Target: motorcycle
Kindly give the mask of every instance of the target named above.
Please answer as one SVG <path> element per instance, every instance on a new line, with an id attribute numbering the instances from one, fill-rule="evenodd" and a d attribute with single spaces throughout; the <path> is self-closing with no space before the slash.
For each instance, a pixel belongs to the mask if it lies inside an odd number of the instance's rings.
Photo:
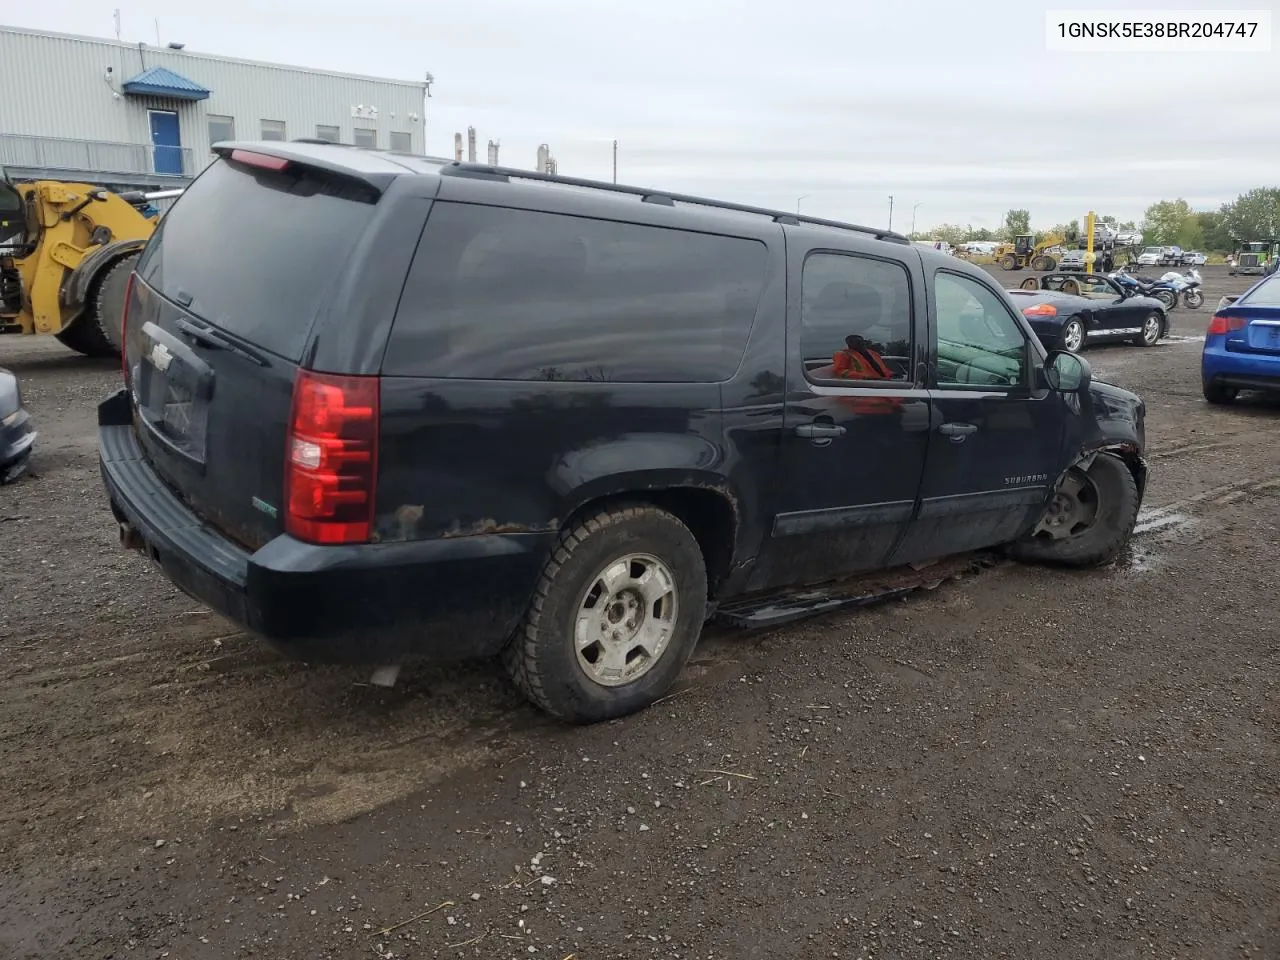
<path id="1" fill-rule="evenodd" d="M 1160 282 L 1170 284 L 1176 294 L 1180 294 L 1183 302 L 1189 309 L 1197 309 L 1204 304 L 1204 296 L 1200 286 L 1202 279 L 1198 271 L 1193 267 L 1185 274 L 1181 274 L 1176 271 L 1167 272 L 1160 278 Z"/>
<path id="2" fill-rule="evenodd" d="M 1158 298 L 1168 311 L 1174 310 L 1178 303 L 1180 290 L 1175 290 L 1172 282 L 1163 279 L 1156 281 L 1134 275 L 1130 265 L 1124 265 L 1107 275 L 1132 293 Z"/>

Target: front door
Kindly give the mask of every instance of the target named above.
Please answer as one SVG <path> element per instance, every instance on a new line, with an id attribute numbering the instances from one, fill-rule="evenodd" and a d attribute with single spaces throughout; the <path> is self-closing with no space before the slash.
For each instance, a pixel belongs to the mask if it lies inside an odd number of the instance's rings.
<path id="1" fill-rule="evenodd" d="M 153 170 L 155 174 L 181 176 L 184 172 L 183 168 L 179 118 L 177 113 L 170 111 L 148 110 L 150 133 L 153 146 Z"/>
<path id="2" fill-rule="evenodd" d="M 882 566 L 909 523 L 914 512 L 928 444 L 928 393 L 918 376 L 925 301 L 918 282 L 913 284 L 909 257 L 919 264 L 918 253 L 904 246 L 901 259 L 886 258 L 876 244 L 849 238 L 850 250 L 808 252 L 789 248 L 787 375 L 779 490 L 776 495 L 776 512 L 752 585 L 763 587 L 819 582 Z"/>
<path id="3" fill-rule="evenodd" d="M 1006 300 L 991 285 L 964 274 L 938 268 L 930 280 L 934 358 L 931 389 L 931 428 L 928 444 L 928 466 L 923 480 L 918 518 L 892 558 L 895 565 L 993 546 L 1016 538 L 1034 524 L 1062 467 L 1066 419 L 1063 395 L 1035 387 L 1034 366 L 1040 358 Z"/>
<path id="4" fill-rule="evenodd" d="M 1112 280 L 1098 275 L 1083 275 L 1077 279 L 1080 295 L 1098 304 L 1094 314 L 1095 326 L 1089 333 L 1111 338 L 1132 337 L 1142 334 L 1144 323 L 1150 311 L 1149 307 L 1134 302 L 1134 298 L 1126 298 Z"/>

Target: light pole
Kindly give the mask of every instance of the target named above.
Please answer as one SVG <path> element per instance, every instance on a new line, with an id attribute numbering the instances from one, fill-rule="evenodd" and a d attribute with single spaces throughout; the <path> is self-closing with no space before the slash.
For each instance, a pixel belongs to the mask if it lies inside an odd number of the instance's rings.
<path id="1" fill-rule="evenodd" d="M 894 196 L 889 194 L 889 213 L 888 230 L 892 231 L 893 218 Z"/>
<path id="2" fill-rule="evenodd" d="M 914 237 L 916 230 L 916 213 L 922 202 L 916 202 L 913 206 L 911 226 L 911 235 Z"/>
<path id="3" fill-rule="evenodd" d="M 427 102 L 431 97 L 431 86 L 435 82 L 433 74 L 429 71 L 425 73 L 423 86 L 424 92 L 422 124 L 423 124 L 423 156 L 430 156 L 430 152 L 427 145 Z"/>
<path id="4" fill-rule="evenodd" d="M 617 172 L 618 150 L 618 141 L 616 138 L 612 140 L 612 161 L 613 183 L 617 185 Z"/>
<path id="5" fill-rule="evenodd" d="M 800 204 L 802 200 L 810 197 L 810 195 L 802 195 L 796 198 L 796 213 L 799 214 L 800 212 Z"/>

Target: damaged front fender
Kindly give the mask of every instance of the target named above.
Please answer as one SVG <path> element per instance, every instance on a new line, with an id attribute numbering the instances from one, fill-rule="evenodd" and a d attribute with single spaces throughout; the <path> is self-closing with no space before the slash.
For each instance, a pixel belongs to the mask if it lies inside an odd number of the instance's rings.
<path id="1" fill-rule="evenodd" d="M 1144 457 L 1146 405 L 1140 396 L 1104 381 L 1093 380 L 1086 390 L 1071 396 L 1067 402 L 1074 416 L 1070 418 L 1067 436 L 1068 461 L 1055 482 L 1054 490 L 1072 468 L 1087 470 L 1099 454 L 1115 455 L 1126 463 L 1133 475 L 1140 498 L 1144 497 L 1148 478 L 1148 465 Z"/>

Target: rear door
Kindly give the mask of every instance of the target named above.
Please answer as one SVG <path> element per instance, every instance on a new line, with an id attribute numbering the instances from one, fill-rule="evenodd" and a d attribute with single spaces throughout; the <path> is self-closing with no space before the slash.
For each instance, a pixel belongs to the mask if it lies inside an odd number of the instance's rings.
<path id="1" fill-rule="evenodd" d="M 922 483 L 919 516 L 893 559 L 897 564 L 992 546 L 1013 539 L 1035 521 L 1062 464 L 1065 419 L 1062 397 L 1045 389 L 1033 389 L 1033 369 L 1041 357 L 1004 298 L 991 284 L 966 273 L 936 268 L 929 281 L 933 347 L 931 430 L 928 435 L 928 466 Z"/>
<path id="2" fill-rule="evenodd" d="M 920 376 L 925 306 L 919 278 L 920 255 L 911 247 L 843 237 L 841 249 L 813 248 L 794 230 L 788 234 L 788 322 L 781 480 L 775 495 L 775 513 L 753 586 L 822 581 L 882 566 L 912 520 L 928 446 L 928 395 Z"/>
<path id="3" fill-rule="evenodd" d="M 314 321 L 324 310 L 357 245 L 374 216 L 378 192 L 367 184 L 272 158 L 243 155 L 261 166 L 220 159 L 199 177 L 165 217 L 138 264 L 127 319 L 126 357 L 137 433 L 144 452 L 158 474 L 207 522 L 253 550 L 282 531 L 285 441 L 295 373 L 306 348 Z"/>

